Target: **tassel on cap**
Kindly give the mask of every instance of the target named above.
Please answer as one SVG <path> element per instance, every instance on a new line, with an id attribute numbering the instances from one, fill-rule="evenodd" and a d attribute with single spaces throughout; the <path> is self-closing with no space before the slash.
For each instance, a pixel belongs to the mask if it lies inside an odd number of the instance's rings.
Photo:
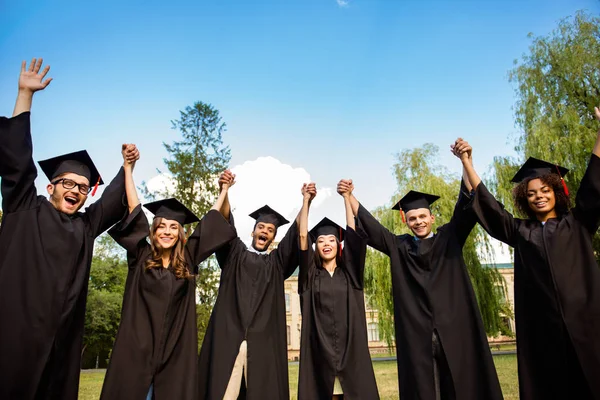
<path id="1" fill-rule="evenodd" d="M 561 182 L 563 186 L 564 191 L 567 196 L 569 196 L 569 191 L 565 181 L 561 174 L 559 169 L 557 165 L 556 168 L 556 169 L 559 176 L 561 180 Z"/>
<path id="2" fill-rule="evenodd" d="M 92 197 L 96 195 L 95 194 L 97 190 L 101 180 L 101 177 L 99 176 L 97 181 L 96 184 L 95 184 L 91 194 Z"/>

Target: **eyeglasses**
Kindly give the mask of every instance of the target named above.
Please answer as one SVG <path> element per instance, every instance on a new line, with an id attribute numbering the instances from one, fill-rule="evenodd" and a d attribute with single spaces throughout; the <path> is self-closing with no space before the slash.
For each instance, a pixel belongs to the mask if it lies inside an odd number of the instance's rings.
<path id="1" fill-rule="evenodd" d="M 61 178 L 51 183 L 55 185 L 61 183 L 64 188 L 67 189 L 72 189 L 76 187 L 77 186 L 78 187 L 78 191 L 83 195 L 88 195 L 92 189 L 91 187 L 85 184 L 79 184 L 74 181 L 70 179 Z"/>

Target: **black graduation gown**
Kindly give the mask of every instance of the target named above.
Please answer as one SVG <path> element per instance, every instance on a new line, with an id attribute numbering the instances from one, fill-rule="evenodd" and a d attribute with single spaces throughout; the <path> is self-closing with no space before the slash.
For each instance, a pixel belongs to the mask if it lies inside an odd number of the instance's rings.
<path id="1" fill-rule="evenodd" d="M 68 400 L 77 398 L 78 392 L 85 308 L 94 239 L 125 215 L 124 192 L 124 173 L 122 169 L 104 191 L 101 198 L 87 208 L 85 212 L 69 216 L 56 210 L 46 198 L 38 195 L 34 183 L 37 173 L 32 157 L 32 143 L 30 129 L 30 112 L 25 112 L 11 119 L 0 118 L 0 168 L 3 216 L 0 237 L 0 399 L 53 399 Z"/>
<path id="2" fill-rule="evenodd" d="M 521 399 L 600 399 L 600 270 L 594 256 L 592 239 L 600 223 L 600 158 L 593 155 L 576 197 L 576 207 L 561 217 L 548 220 L 544 226 L 538 220 L 525 220 L 514 218 L 489 192 L 483 184 L 479 185 L 472 205 L 481 225 L 494 237 L 514 248 L 515 286 L 515 312 L 520 393 Z"/>
<path id="3" fill-rule="evenodd" d="M 457 400 L 502 399 L 502 394 L 476 299 L 463 257 L 462 248 L 476 222 L 473 213 L 465 209 L 470 200 L 463 185 L 450 222 L 438 228 L 436 236 L 416 242 L 412 235 L 395 235 L 382 226 L 363 206 L 359 207 L 358 218 L 369 238 L 368 245 L 390 256 L 394 303 L 395 336 L 397 351 L 399 387 L 402 400 L 416 399 L 421 400 L 435 399 L 432 341 L 433 331 L 438 334 L 448 363 Z"/>
<path id="4" fill-rule="evenodd" d="M 221 400 L 226 390 L 240 345 L 243 340 L 247 340 L 247 383 L 248 389 L 240 391 L 240 398 L 246 398 L 250 400 L 270 400 L 289 399 L 286 320 L 284 288 L 284 282 L 295 270 L 298 264 L 298 235 L 296 222 L 294 222 L 276 249 L 268 254 L 259 254 L 249 251 L 240 239 L 236 238 L 215 253 L 222 270 L 218 296 L 213 310 L 202 346 L 199 359 L 199 399 Z"/>
<path id="5" fill-rule="evenodd" d="M 302 323 L 298 392 L 298 400 L 328 399 L 332 397 L 335 376 L 338 376 L 346 399 L 380 399 L 368 347 L 366 319 L 363 288 L 367 238 L 363 231 L 346 228 L 345 245 L 342 254 L 342 264 L 335 269 L 332 277 L 327 270 L 316 266 L 312 246 L 307 251 L 300 251 L 300 268 L 298 286 L 301 301 Z"/>
<path id="6" fill-rule="evenodd" d="M 147 240 L 149 233 L 148 222 L 139 204 L 125 222 L 112 228 L 109 233 L 127 252 L 129 270 L 124 297 L 121 321 L 103 386 L 101 399 L 114 400 L 144 400 L 153 381 L 155 399 L 197 399 L 197 334 L 195 300 L 195 279 L 177 279 L 171 269 L 163 268 L 145 269 L 145 263 L 151 256 L 151 247 Z M 193 233 L 187 240 L 185 248 L 185 257 L 192 273 L 197 266 L 217 249 L 235 237 L 235 231 L 218 211 L 211 210 L 201 220 Z"/>

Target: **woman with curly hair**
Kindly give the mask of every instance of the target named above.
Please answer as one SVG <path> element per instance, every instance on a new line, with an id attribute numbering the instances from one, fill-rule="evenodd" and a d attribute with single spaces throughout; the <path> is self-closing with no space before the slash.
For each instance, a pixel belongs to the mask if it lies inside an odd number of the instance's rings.
<path id="1" fill-rule="evenodd" d="M 569 171 L 561 167 L 531 157 L 512 179 L 517 183 L 513 193 L 516 207 L 526 218 L 515 218 L 492 196 L 481 181 L 468 158 L 463 158 L 463 165 L 475 190 L 472 206 L 480 223 L 490 235 L 514 248 L 516 329 L 520 398 L 524 400 L 553 399 L 600 399 L 600 284 L 600 271 L 592 245 L 593 238 L 600 224 L 600 130 L 590 160 L 575 200 L 575 207 L 570 209 L 569 193 L 561 178 Z M 466 149 L 462 140 L 458 140 L 452 148 L 455 155 L 459 156 Z M 596 108 L 596 118 L 600 121 L 600 111 Z"/>
<path id="2" fill-rule="evenodd" d="M 130 215 L 126 220 L 112 228 L 108 233 L 126 250 L 129 269 L 124 296 L 121 321 L 112 352 L 101 395 L 102 399 L 142 400 L 147 399 L 197 399 L 197 337 L 194 276 L 200 264 L 217 249 L 235 237 L 235 231 L 219 212 L 229 186 L 223 185 L 220 195 L 214 207 L 200 220 L 188 209 L 174 198 L 154 202 L 144 205 L 155 215 L 151 227 L 139 203 L 132 175 L 130 170 L 125 176 L 126 191 Z M 191 235 L 186 239 L 184 225 L 200 221 Z"/>

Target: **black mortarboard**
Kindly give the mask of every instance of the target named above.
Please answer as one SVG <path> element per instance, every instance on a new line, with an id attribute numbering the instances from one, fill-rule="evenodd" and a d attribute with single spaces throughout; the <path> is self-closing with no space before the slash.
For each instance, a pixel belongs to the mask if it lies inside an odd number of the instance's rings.
<path id="1" fill-rule="evenodd" d="M 198 217 L 184 205 L 175 198 L 170 198 L 161 200 L 145 204 L 144 206 L 157 217 L 178 221 L 182 226 L 199 221 Z"/>
<path id="2" fill-rule="evenodd" d="M 391 208 L 394 210 L 401 210 L 405 213 L 409 211 L 414 209 L 425 208 L 430 209 L 431 204 L 432 204 L 440 198 L 439 196 L 433 195 L 411 190 L 403 197 Z"/>
<path id="3" fill-rule="evenodd" d="M 325 217 L 316 225 L 309 232 L 313 241 L 316 242 L 318 237 L 322 235 L 333 235 L 337 238 L 339 242 L 343 242 L 345 235 L 345 230 L 337 224 L 331 220 L 329 218 Z"/>
<path id="4" fill-rule="evenodd" d="M 525 163 L 520 168 L 510 182 L 519 183 L 529 178 L 536 178 L 551 173 L 558 174 L 562 179 L 569 171 L 569 170 L 561 166 L 531 157 L 529 157 Z"/>
<path id="5" fill-rule="evenodd" d="M 86 177 L 91 185 L 94 187 L 93 196 L 98 185 L 104 184 L 99 173 L 86 150 L 79 151 L 40 161 L 39 162 L 40 167 L 50 181 L 65 173 L 74 173 Z"/>
<path id="6" fill-rule="evenodd" d="M 265 205 L 252 213 L 248 215 L 257 221 L 255 222 L 257 223 L 261 222 L 265 223 L 269 223 L 273 224 L 277 228 L 281 226 L 289 223 L 290 222 L 280 214 L 275 211 L 267 205 Z"/>

